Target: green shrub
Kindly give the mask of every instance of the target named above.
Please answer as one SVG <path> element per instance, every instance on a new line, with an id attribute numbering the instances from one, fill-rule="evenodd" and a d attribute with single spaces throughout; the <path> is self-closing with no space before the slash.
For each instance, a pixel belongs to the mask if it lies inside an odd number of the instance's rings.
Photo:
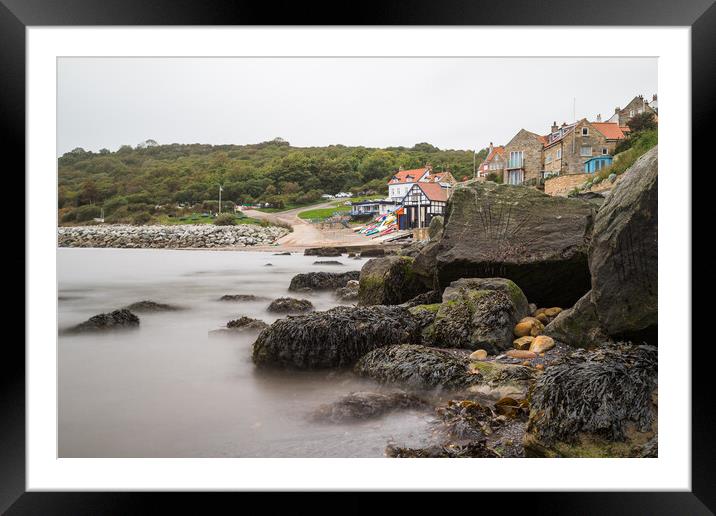
<path id="1" fill-rule="evenodd" d="M 133 225 L 143 225 L 147 223 L 152 220 L 152 215 L 148 211 L 139 212 L 134 214 L 131 219 Z"/>
<path id="2" fill-rule="evenodd" d="M 95 205 L 84 205 L 79 207 L 75 211 L 76 217 L 76 221 L 81 222 L 92 220 L 93 218 L 100 217 L 101 213 L 101 209 Z"/>
<path id="3" fill-rule="evenodd" d="M 236 225 L 236 218 L 233 214 L 227 213 L 222 213 L 215 218 L 213 224 L 221 226 L 229 226 Z"/>

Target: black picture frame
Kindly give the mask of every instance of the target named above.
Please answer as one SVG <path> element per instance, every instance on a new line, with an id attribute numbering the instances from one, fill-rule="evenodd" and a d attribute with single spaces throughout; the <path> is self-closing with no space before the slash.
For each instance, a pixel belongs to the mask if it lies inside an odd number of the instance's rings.
<path id="1" fill-rule="evenodd" d="M 214 2 L 183 0 L 0 0 L 0 121 L 6 158 L 15 159 L 14 168 L 5 168 L 8 182 L 15 181 L 12 198 L 25 191 L 24 175 L 18 172 L 25 169 L 25 30 L 27 26 L 112 25 L 546 25 L 691 26 L 692 60 L 692 149 L 709 149 L 714 107 L 713 93 L 716 80 L 716 9 L 713 0 L 604 0 L 595 3 L 570 0 L 551 0 L 483 2 L 464 0 L 363 1 L 343 12 L 334 4 L 279 1 L 270 2 L 227 0 Z M 714 421 L 708 376 L 710 342 L 692 348 L 692 492 L 586 493 L 480 493 L 477 500 L 484 508 L 485 496 L 503 498 L 495 501 L 517 511 L 522 506 L 531 511 L 553 514 L 711 514 L 716 508 L 716 493 Z M 123 514 L 167 510 L 167 493 L 25 493 L 25 353 L 20 338 L 7 338 L 2 345 L 4 370 L 0 378 L 0 510 L 12 514 Z M 198 508 L 205 512 L 207 495 L 180 494 L 183 510 Z M 13 268 L 26 268 L 24 245 L 5 257 Z M 25 303 L 14 302 L 9 319 L 19 321 Z M 703 157 L 694 155 L 693 169 L 711 172 Z M 675 352 L 684 352 L 691 343 L 665 343 Z M 342 503 L 344 508 L 370 507 L 371 502 Z M 218 495 L 225 500 L 236 495 L 227 493 Z M 422 496 L 412 496 L 412 500 L 422 504 Z M 8 274 L 20 283 L 20 274 Z M 691 173 L 685 161 L 684 174 Z"/>

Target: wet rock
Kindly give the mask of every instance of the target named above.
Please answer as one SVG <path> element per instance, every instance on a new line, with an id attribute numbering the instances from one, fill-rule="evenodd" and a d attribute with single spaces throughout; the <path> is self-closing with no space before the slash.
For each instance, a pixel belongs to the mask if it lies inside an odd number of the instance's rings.
<path id="1" fill-rule="evenodd" d="M 269 327 L 267 323 L 261 320 L 256 319 L 244 316 L 237 319 L 229 321 L 226 325 L 227 328 L 232 330 L 252 332 L 259 332 Z"/>
<path id="2" fill-rule="evenodd" d="M 374 305 L 392 305 L 404 303 L 427 290 L 414 274 L 412 268 L 413 258 L 397 255 L 370 259 L 363 267 L 360 273 L 359 300 L 359 305 L 365 306 Z"/>
<path id="3" fill-rule="evenodd" d="M 136 312 L 140 313 L 145 312 L 152 312 L 175 311 L 180 310 L 182 308 L 174 305 L 159 303 L 149 300 L 145 300 L 133 303 L 124 308 L 132 312 Z"/>
<path id="4" fill-rule="evenodd" d="M 469 359 L 471 360 L 478 361 L 482 361 L 486 359 L 488 355 L 486 351 L 482 349 L 478 349 L 469 355 Z"/>
<path id="5" fill-rule="evenodd" d="M 314 309 L 313 305 L 309 300 L 303 299 L 299 299 L 288 297 L 282 297 L 271 302 L 267 308 L 268 312 L 291 314 L 306 312 Z"/>
<path id="6" fill-rule="evenodd" d="M 541 335 L 534 338 L 528 350 L 538 354 L 543 353 L 551 349 L 555 346 L 555 342 L 550 336 Z"/>
<path id="7" fill-rule="evenodd" d="M 586 201 L 549 196 L 530 188 L 485 182 L 472 184 L 455 190 L 449 202 L 448 215 L 436 258 L 436 268 L 439 285 L 442 289 L 457 279 L 471 277 L 504 277 L 516 282 L 531 301 L 543 306 L 570 306 L 590 289 L 590 278 L 587 263 L 587 252 L 596 208 Z"/>
<path id="8" fill-rule="evenodd" d="M 386 448 L 386 456 L 392 458 L 494 458 L 498 457 L 494 450 L 487 447 L 485 439 L 479 441 L 475 441 L 465 444 L 436 445 L 423 448 L 416 448 L 400 447 L 391 445 Z"/>
<path id="9" fill-rule="evenodd" d="M 478 377 L 469 373 L 466 360 L 448 351 L 419 345 L 404 344 L 395 346 L 383 347 L 374 350 L 362 357 L 355 366 L 354 370 L 358 375 L 370 378 L 383 383 L 393 383 L 416 389 L 457 389 L 466 387 L 479 381 Z"/>
<path id="10" fill-rule="evenodd" d="M 513 341 L 513 345 L 514 349 L 521 350 L 529 350 L 530 346 L 535 338 L 531 336 L 523 336 Z"/>
<path id="11" fill-rule="evenodd" d="M 512 358 L 523 359 L 529 359 L 537 357 L 537 353 L 533 351 L 525 350 L 512 349 L 507 351 L 505 355 Z"/>
<path id="12" fill-rule="evenodd" d="M 350 271 L 341 273 L 327 272 L 311 272 L 298 274 L 292 278 L 288 291 L 310 291 L 304 289 L 317 290 L 332 290 L 346 286 L 347 282 L 353 280 L 358 280 L 360 276 L 360 271 Z"/>
<path id="13" fill-rule="evenodd" d="M 346 253 L 347 249 L 344 247 L 321 247 L 319 248 L 309 248 L 304 251 L 304 256 L 334 257 L 341 256 L 341 254 Z"/>
<path id="14" fill-rule="evenodd" d="M 313 265 L 343 265 L 343 263 L 338 261 L 319 261 L 321 260 L 313 262 Z"/>
<path id="15" fill-rule="evenodd" d="M 512 347 L 512 330 L 515 323 L 527 313 L 528 303 L 520 288 L 511 281 L 500 278 L 469 278 L 453 282 L 443 293 L 442 302 L 437 312 L 434 323 L 423 332 L 423 342 L 438 347 L 472 349 L 484 349 L 491 355 Z"/>
<path id="16" fill-rule="evenodd" d="M 402 304 L 401 306 L 412 307 L 422 305 L 429 305 L 442 302 L 442 295 L 437 291 L 432 290 L 418 295 L 417 296 Z"/>
<path id="17" fill-rule="evenodd" d="M 121 309 L 108 313 L 101 313 L 90 318 L 86 321 L 75 326 L 66 331 L 68 333 L 74 333 L 97 332 L 105 331 L 137 328 L 141 322 L 137 316 L 127 309 Z"/>
<path id="18" fill-rule="evenodd" d="M 335 292 L 336 297 L 341 301 L 348 302 L 357 301 L 358 297 L 359 283 L 357 280 L 349 280 L 344 287 L 338 288 Z"/>
<path id="19" fill-rule="evenodd" d="M 267 298 L 260 297 L 255 295 L 245 294 L 228 294 L 220 297 L 218 301 L 233 302 L 247 302 L 264 300 Z"/>
<path id="20" fill-rule="evenodd" d="M 530 368 L 519 365 L 501 363 L 494 361 L 479 361 L 470 363 L 471 374 L 479 376 L 479 383 L 470 387 L 468 391 L 497 399 L 508 396 L 518 399 L 524 398 L 535 377 L 534 371 Z"/>
<path id="21" fill-rule="evenodd" d="M 278 320 L 260 334 L 253 347 L 253 361 L 259 366 L 275 366 L 302 369 L 315 369 L 351 366 L 363 355 L 377 348 L 406 342 L 419 341 L 420 329 L 418 322 L 406 308 L 394 306 L 350 307 L 342 306 L 323 312 L 319 312 Z"/>
<path id="22" fill-rule="evenodd" d="M 596 309 L 589 293 L 575 303 L 573 308 L 562 311 L 545 328 L 543 333 L 560 342 L 577 347 L 593 347 L 609 341 L 609 337 L 601 327 L 597 318 Z"/>
<path id="23" fill-rule="evenodd" d="M 368 257 L 383 257 L 386 253 L 384 248 L 380 247 L 372 248 L 365 249 L 360 252 L 360 256 L 365 258 Z"/>
<path id="24" fill-rule="evenodd" d="M 645 445 L 656 435 L 657 417 L 657 351 L 655 346 L 635 346 L 619 344 L 592 351 L 578 350 L 566 357 L 562 363 L 552 365 L 537 378 L 531 396 L 530 418 L 524 443 L 527 453 L 532 456 L 555 457 L 627 457 L 640 456 Z"/>
<path id="25" fill-rule="evenodd" d="M 519 337 L 530 336 L 535 337 L 541 334 L 544 330 L 544 326 L 536 317 L 523 317 L 514 327 L 513 332 L 515 337 Z"/>
<path id="26" fill-rule="evenodd" d="M 444 227 L 444 218 L 441 216 L 436 216 L 431 219 L 428 230 L 428 236 L 430 241 L 438 240 L 441 238 Z"/>
<path id="27" fill-rule="evenodd" d="M 420 250 L 415 256 L 413 264 L 413 273 L 417 276 L 427 289 L 441 291 L 444 289 L 440 287 L 437 277 L 437 257 L 439 250 L 439 241 L 433 241 L 428 243 L 424 242 L 420 242 L 421 246 Z"/>
<path id="28" fill-rule="evenodd" d="M 343 397 L 336 402 L 319 407 L 311 416 L 311 420 L 334 423 L 342 423 L 376 418 L 397 410 L 414 409 L 424 409 L 429 407 L 428 403 L 413 395 L 402 392 L 388 393 L 366 392 L 356 392 Z"/>

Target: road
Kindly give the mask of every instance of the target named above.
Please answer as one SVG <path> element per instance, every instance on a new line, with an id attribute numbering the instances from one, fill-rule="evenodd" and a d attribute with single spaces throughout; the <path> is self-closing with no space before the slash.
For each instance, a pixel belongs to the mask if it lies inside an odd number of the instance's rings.
<path id="1" fill-rule="evenodd" d="M 372 243 L 370 239 L 354 232 L 350 229 L 342 227 L 333 229 L 329 228 L 324 229 L 298 217 L 298 213 L 308 210 L 326 208 L 334 206 L 335 201 L 273 213 L 266 213 L 256 210 L 242 210 L 245 215 L 254 218 L 267 221 L 271 223 L 281 223 L 293 227 L 293 232 L 278 240 L 278 246 L 283 249 L 296 250 L 312 247 L 347 246 L 358 246 Z"/>

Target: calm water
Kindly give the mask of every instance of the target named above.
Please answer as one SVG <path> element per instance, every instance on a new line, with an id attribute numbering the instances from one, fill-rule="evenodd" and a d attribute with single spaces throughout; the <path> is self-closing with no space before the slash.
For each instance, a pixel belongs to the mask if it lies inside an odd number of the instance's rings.
<path id="1" fill-rule="evenodd" d="M 381 457 L 388 441 L 415 447 L 426 444 L 428 415 L 410 411 L 391 414 L 377 420 L 341 425 L 311 423 L 306 416 L 321 404 L 358 390 L 378 390 L 377 386 L 347 372 L 293 373 L 269 374 L 255 369 L 249 358 L 254 335 L 213 336 L 208 332 L 243 314 L 272 322 L 277 317 L 264 311 L 271 299 L 285 295 L 292 276 L 300 272 L 358 270 L 364 262 L 341 257 L 342 266 L 312 266 L 317 257 L 275 256 L 270 253 L 156 250 L 64 249 L 58 249 L 59 328 L 63 328 L 142 299 L 181 305 L 185 311 L 140 315 L 140 330 L 100 335 L 65 336 L 59 337 L 59 456 L 65 457 Z M 222 294 L 264 295 L 268 300 L 248 303 L 218 302 Z M 331 293 L 298 296 L 309 298 L 320 311 L 337 305 Z"/>

